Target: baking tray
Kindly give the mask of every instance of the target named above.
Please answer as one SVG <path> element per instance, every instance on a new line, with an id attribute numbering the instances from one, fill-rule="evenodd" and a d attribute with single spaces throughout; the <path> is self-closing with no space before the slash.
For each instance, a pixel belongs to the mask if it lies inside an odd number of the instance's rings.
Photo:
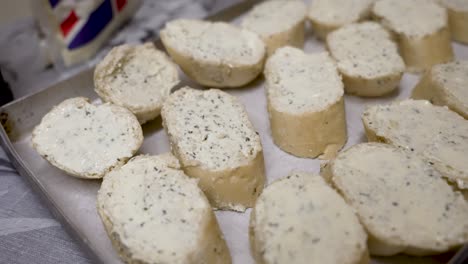
<path id="1" fill-rule="evenodd" d="M 78 96 L 90 97 L 95 102 L 99 101 L 93 89 L 93 69 L 89 69 L 63 81 L 29 96 L 17 100 L 0 108 L 2 125 L 0 129 L 1 143 L 18 172 L 29 180 L 34 188 L 41 194 L 53 213 L 64 225 L 67 229 L 84 247 L 97 262 L 108 263 L 121 263 L 110 242 L 96 211 L 96 195 L 101 182 L 96 180 L 83 180 L 68 176 L 45 161 L 31 148 L 30 137 L 32 129 L 52 107 L 67 98 Z M 259 78 L 244 88 L 224 90 L 238 97 L 244 104 L 251 120 L 260 135 L 264 149 L 265 164 L 268 183 L 285 176 L 292 170 L 300 170 L 319 173 L 320 160 L 296 158 L 282 151 L 273 144 L 270 132 L 262 77 Z M 367 104 L 387 103 L 393 100 L 407 98 L 419 78 L 417 75 L 405 74 L 397 91 L 385 97 L 369 99 L 346 95 L 345 100 L 348 135 L 347 147 L 366 140 L 360 116 L 363 109 Z M 233 263 L 240 264 L 254 263 L 249 251 L 248 231 L 249 209 L 246 213 L 240 213 L 225 211 L 217 211 L 216 215 L 233 257 Z M 145 139 L 139 153 L 158 154 L 169 151 L 168 141 L 159 118 L 143 125 Z M 373 258 L 372 263 L 446 263 L 454 252 L 434 257 L 417 258 L 401 255 L 385 258 Z M 239 19 L 251 6 L 260 1 L 246 1 L 230 7 L 206 19 L 238 23 Z M 305 48 L 307 52 L 324 51 L 324 45 L 315 39 L 312 33 L 308 32 Z M 457 59 L 468 59 L 468 47 L 453 43 Z M 450 263 L 463 263 L 467 250 L 460 250 Z M 181 73 L 182 82 L 178 87 L 185 85 L 200 88 Z M 156 46 L 162 47 L 161 42 L 156 40 Z"/>

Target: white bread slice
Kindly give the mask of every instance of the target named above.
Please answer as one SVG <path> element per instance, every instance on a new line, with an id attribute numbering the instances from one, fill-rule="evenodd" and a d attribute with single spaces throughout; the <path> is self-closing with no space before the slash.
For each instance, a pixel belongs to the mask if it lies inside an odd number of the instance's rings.
<path id="1" fill-rule="evenodd" d="M 290 47 L 284 47 L 277 50 L 267 61 L 264 74 L 266 79 L 266 91 L 272 136 L 276 145 L 287 152 L 300 157 L 315 157 L 322 154 L 325 159 L 335 156 L 337 151 L 342 148 L 347 139 L 346 123 L 343 94 L 343 84 L 333 61 L 326 52 L 311 54 L 306 54 L 301 50 Z"/>
<path id="2" fill-rule="evenodd" d="M 137 45 L 130 45 L 126 44 L 113 48 L 101 62 L 95 67 L 94 78 L 95 90 L 103 101 L 110 102 L 125 107 L 134 113 L 142 124 L 159 116 L 163 102 L 169 94 L 171 90 L 179 81 L 177 66 L 162 52 L 156 49 L 152 43 Z"/>
<path id="3" fill-rule="evenodd" d="M 388 256 L 400 253 L 419 256 L 441 253 L 460 246 L 468 240 L 468 204 L 460 192 L 455 192 L 431 166 L 412 153 L 386 144 L 372 143 L 362 143 L 354 146 L 340 153 L 330 165 L 331 181 L 347 201 L 356 211 L 369 236 L 368 242 L 370 253 L 374 255 Z"/>
<path id="4" fill-rule="evenodd" d="M 163 124 L 169 137 L 172 152 L 180 161 L 183 169 L 187 175 L 200 179 L 200 186 L 207 196 L 214 208 L 243 211 L 248 207 L 252 207 L 256 199 L 263 189 L 265 178 L 263 154 L 260 138 L 251 123 L 243 106 L 237 98 L 219 90 L 213 89 L 202 91 L 186 87 L 172 93 L 163 106 L 162 112 Z"/>
<path id="5" fill-rule="evenodd" d="M 315 34 L 321 39 L 325 39 L 328 33 L 336 29 L 345 25 L 363 20 L 369 17 L 372 6 L 375 0 L 313 0 L 308 12 L 308 17 L 311 22 Z"/>
<path id="6" fill-rule="evenodd" d="M 370 262 L 366 244 L 367 236 L 352 208 L 348 206 L 345 202 L 320 176 L 307 173 L 296 172 L 267 186 L 257 201 L 251 214 L 250 223 L 250 243 L 253 255 L 257 263 L 267 264 L 280 263 L 294 263 L 298 264 L 319 263 L 364 264 Z"/>
<path id="7" fill-rule="evenodd" d="M 390 33 L 379 24 L 374 22 L 365 22 L 361 23 L 347 25 L 329 34 L 326 40 L 327 47 L 331 54 L 337 62 L 338 69 L 342 75 L 346 93 L 362 96 L 381 96 L 389 93 L 397 88 L 401 79 L 402 75 L 405 70 L 405 65 L 403 60 L 399 55 L 397 45 L 393 42 Z"/>
<path id="8" fill-rule="evenodd" d="M 176 158 L 169 153 L 156 156 L 141 155 L 131 159 L 128 163 L 106 175 L 98 193 L 97 202 L 98 212 L 115 249 L 126 263 L 174 263 L 187 264 L 209 263 L 218 264 L 231 263 L 231 257 L 218 225 L 216 218 L 205 196 L 197 185 L 197 180 L 190 178 L 183 173 Z"/>
<path id="9" fill-rule="evenodd" d="M 442 5 L 447 8 L 449 20 L 449 24 L 451 33 L 453 39 L 464 44 L 468 44 L 468 1 L 464 0 L 440 0 Z"/>
<path id="10" fill-rule="evenodd" d="M 383 25 L 393 31 L 397 36 L 400 51 L 407 67 L 407 70 L 411 72 L 420 72 L 431 67 L 433 65 L 450 61 L 453 59 L 453 52 L 450 37 L 450 31 L 448 25 L 448 18 L 446 10 L 432 0 L 378 0 L 373 7 L 373 15 L 377 17 Z"/>
<path id="11" fill-rule="evenodd" d="M 160 31 L 160 37 L 166 49 L 175 62 L 179 65 L 186 74 L 201 85 L 221 88 L 238 87 L 245 85 L 257 77 L 262 72 L 265 55 L 265 45 L 258 35 L 245 29 L 240 29 L 232 25 L 222 22 L 210 22 L 197 20 L 179 19 L 167 23 L 164 28 Z"/>
<path id="12" fill-rule="evenodd" d="M 96 179 L 101 178 L 112 169 L 120 167 L 137 152 L 143 142 L 143 135 L 141 127 L 136 118 L 128 109 L 119 106 L 107 103 L 99 105 L 90 104 L 88 99 L 83 97 L 78 97 L 64 100 L 43 117 L 40 124 L 36 126 L 32 133 L 32 145 L 37 152 L 54 166 L 77 178 Z"/>
<path id="13" fill-rule="evenodd" d="M 460 189 L 468 189 L 468 163 L 465 161 L 468 156 L 468 121 L 454 112 L 445 107 L 435 106 L 426 101 L 420 100 L 407 100 L 386 105 L 375 105 L 367 108 L 364 112 L 362 117 L 367 136 L 370 141 L 375 141 L 387 143 L 417 153 L 429 163 L 435 167 L 439 172 L 451 182 L 456 183 Z"/>
<path id="14" fill-rule="evenodd" d="M 278 48 L 285 46 L 292 46 L 302 48 L 304 44 L 304 28 L 307 6 L 300 0 L 273 0 L 263 2 L 254 6 L 252 10 L 245 15 L 241 23 L 242 27 L 257 33 L 262 38 L 266 45 L 267 54 L 270 55 Z"/>
<path id="15" fill-rule="evenodd" d="M 420 81 L 412 92 L 412 98 L 417 99 L 425 99 L 436 105 L 445 105 L 468 120 L 468 61 L 456 61 L 445 64 L 439 64 L 434 66 L 424 74 Z"/>

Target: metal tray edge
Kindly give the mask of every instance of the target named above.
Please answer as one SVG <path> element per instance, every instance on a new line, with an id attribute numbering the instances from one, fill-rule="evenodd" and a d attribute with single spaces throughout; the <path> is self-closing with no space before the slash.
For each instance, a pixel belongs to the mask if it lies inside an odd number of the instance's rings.
<path id="1" fill-rule="evenodd" d="M 103 263 L 102 262 L 88 245 L 87 241 L 83 240 L 81 235 L 70 221 L 68 217 L 58 208 L 39 182 L 33 177 L 33 173 L 23 161 L 19 154 L 15 150 L 3 126 L 0 126 L 0 144 L 6 153 L 11 162 L 13 166 L 22 177 L 26 178 L 30 185 L 39 196 L 41 200 L 45 203 L 47 207 L 54 217 L 60 222 L 67 232 L 73 239 L 79 243 L 81 247 L 90 258 L 95 262 Z"/>

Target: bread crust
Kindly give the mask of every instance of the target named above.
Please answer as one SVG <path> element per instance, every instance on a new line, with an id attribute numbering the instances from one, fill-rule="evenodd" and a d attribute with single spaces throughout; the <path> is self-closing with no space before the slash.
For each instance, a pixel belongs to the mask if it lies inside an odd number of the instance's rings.
<path id="1" fill-rule="evenodd" d="M 224 210 L 231 210 L 241 212 L 254 206 L 256 200 L 263 190 L 266 179 L 265 174 L 263 152 L 259 151 L 255 158 L 247 163 L 234 168 L 227 168 L 223 170 L 211 170 L 199 165 L 189 165 L 183 166 L 185 173 L 190 176 L 199 179 L 200 188 L 203 190 L 211 204 L 215 209 Z M 174 146 L 174 154 L 184 165 L 184 161 Z"/>
<path id="2" fill-rule="evenodd" d="M 398 44 L 400 53 L 405 62 L 407 71 L 411 73 L 420 73 L 436 64 L 448 62 L 453 60 L 454 56 L 451 44 L 451 38 L 447 14 L 446 10 L 434 2 L 428 1 L 424 1 L 416 2 L 426 5 L 441 17 L 432 18 L 438 23 L 433 25 L 430 30 L 423 31 L 423 29 L 418 28 L 418 31 L 413 30 L 408 32 L 408 27 L 402 31 L 401 25 L 395 26 L 395 17 L 386 17 L 382 12 L 389 9 L 391 5 L 399 4 L 397 11 L 402 12 L 401 8 L 409 8 L 409 6 L 402 4 L 406 2 L 402 0 L 392 2 L 390 0 L 378 2 L 374 5 L 372 12 L 372 17 L 381 23 L 385 27 L 394 33 Z M 428 16 L 423 10 L 418 10 L 418 14 L 423 15 L 426 22 L 430 20 Z M 415 9 L 411 9 L 414 15 Z"/>
<path id="3" fill-rule="evenodd" d="M 264 73 L 266 81 L 265 88 L 267 99 L 267 108 L 269 115 L 271 133 L 274 143 L 284 151 L 299 157 L 314 158 L 322 154 L 319 158 L 328 159 L 334 157 L 346 142 L 347 138 L 343 84 L 334 61 L 327 52 L 308 54 L 296 48 L 284 47 L 277 50 L 274 55 L 269 58 L 266 64 Z"/>
<path id="4" fill-rule="evenodd" d="M 407 66 L 407 71 L 414 73 L 419 73 L 427 69 L 436 64 L 452 61 L 454 58 L 453 50 L 451 44 L 450 32 L 448 27 L 445 27 L 432 34 L 420 38 L 408 36 L 399 35 L 398 40 L 400 52 Z"/>
<path id="5" fill-rule="evenodd" d="M 210 264 L 231 264 L 231 258 L 230 253 L 222 234 L 215 216 L 213 210 L 207 210 L 201 221 L 198 223 L 194 223 L 194 226 L 203 226 L 202 236 L 199 237 L 196 250 L 188 254 L 186 263 L 191 264 L 205 263 Z M 115 250 L 125 263 L 134 264 L 149 264 L 154 262 L 150 260 L 146 260 L 135 257 L 132 251 L 122 240 L 112 221 L 106 213 L 105 206 L 98 197 L 97 204 L 97 210 L 102 222 Z M 113 191 L 100 189 L 98 196 L 105 195 L 104 191 Z M 146 156 L 138 156 L 133 159 L 138 159 Z"/>
<path id="6" fill-rule="evenodd" d="M 198 83 L 205 86 L 220 88 L 231 88 L 240 87 L 254 80 L 262 71 L 265 59 L 265 47 L 263 41 L 255 34 L 249 31 L 244 30 L 249 35 L 251 40 L 262 45 L 260 52 L 264 54 L 259 60 L 254 63 L 241 63 L 230 61 L 221 60 L 221 62 L 214 61 L 209 59 L 196 59 L 190 51 L 182 51 L 173 46 L 172 44 L 166 28 L 160 31 L 160 37 L 167 51 L 173 59 L 189 77 Z M 227 26 L 235 28 L 232 25 L 226 24 Z M 239 28 L 239 33 L 243 31 Z M 202 22 L 206 24 L 211 22 Z"/>
<path id="7" fill-rule="evenodd" d="M 304 45 L 305 26 L 304 19 L 299 22 L 286 31 L 276 33 L 267 37 L 262 37 L 262 39 L 266 45 L 267 56 L 271 55 L 279 48 L 286 46 L 290 46 L 300 48 L 302 49 Z"/>
<path id="8" fill-rule="evenodd" d="M 117 105 L 125 107 L 135 114 L 141 125 L 159 116 L 164 99 L 169 95 L 170 91 L 179 81 L 177 66 L 169 58 L 165 53 L 156 49 L 152 43 L 147 43 L 140 45 L 134 46 L 126 44 L 119 46 L 113 48 L 100 63 L 98 63 L 95 69 L 94 75 L 95 91 L 103 101 L 113 103 Z M 139 103 L 130 101 L 116 93 L 115 88 L 111 82 L 119 73 L 116 72 L 129 60 L 134 60 L 133 56 L 138 56 L 138 52 L 145 51 L 152 52 L 160 58 L 160 63 L 164 65 L 167 82 L 162 88 L 157 85 L 153 88 L 159 92 L 161 97 L 149 103 Z M 138 89 L 141 87 L 126 87 L 137 93 L 144 93 L 144 91 Z"/>
<path id="9" fill-rule="evenodd" d="M 344 145 L 347 140 L 346 119 L 344 105 L 344 97 L 342 96 L 336 101 L 323 110 L 315 112 L 307 112 L 299 114 L 293 114 L 277 110 L 268 103 L 268 109 L 273 140 L 275 144 L 283 150 L 298 157 L 314 158 L 322 154 L 320 158 L 325 159 L 333 158 Z"/>
<path id="10" fill-rule="evenodd" d="M 333 23 L 322 21 L 318 18 L 310 14 L 306 15 L 311 24 L 315 36 L 320 40 L 326 40 L 327 35 L 333 31 L 345 25 L 358 22 L 363 21 L 370 17 L 371 13 L 371 9 L 372 5 L 370 5 L 360 11 L 357 18 L 350 20 L 344 23 L 335 21 Z M 309 7 L 312 8 L 314 7 Z"/>
<path id="11" fill-rule="evenodd" d="M 325 40 L 328 34 L 333 31 L 339 28 L 340 27 L 339 25 L 335 25 L 327 24 L 316 21 L 315 21 L 309 17 L 309 20 L 312 26 L 314 35 L 320 40 Z"/>
<path id="12" fill-rule="evenodd" d="M 286 46 L 291 46 L 299 48 L 302 48 L 304 44 L 305 22 L 306 16 L 306 5 L 301 1 L 296 0 L 292 1 L 277 0 L 275 1 L 268 1 L 255 5 L 249 13 L 247 13 L 241 23 L 241 26 L 246 29 L 257 33 L 266 44 L 266 48 L 267 56 L 272 55 L 276 49 Z M 263 27 L 267 24 L 269 25 L 269 30 L 264 31 Z M 281 29 L 280 26 L 272 23 L 276 23 L 279 21 L 281 24 Z M 290 19 L 285 22 L 284 19 Z"/>
<path id="13" fill-rule="evenodd" d="M 468 12 L 466 11 L 459 11 L 449 8 L 447 8 L 448 12 L 451 35 L 454 40 L 464 44 L 468 44 Z"/>
<path id="14" fill-rule="evenodd" d="M 219 99 L 224 97 L 223 104 L 229 104 L 230 97 L 226 94 L 218 90 L 211 90 L 200 92 L 195 92 L 190 88 L 183 88 L 172 95 L 163 107 L 162 114 L 163 126 L 169 138 L 172 153 L 177 157 L 180 162 L 185 173 L 189 176 L 199 179 L 199 185 L 214 208 L 224 210 L 230 210 L 242 212 L 253 206 L 257 198 L 263 189 L 264 184 L 266 179 L 265 174 L 264 159 L 260 139 L 254 132 L 254 128 L 251 123 L 243 123 L 244 128 L 253 132 L 251 133 L 256 137 L 247 139 L 259 148 L 251 149 L 252 152 L 243 160 L 239 160 L 234 163 L 229 165 L 223 164 L 219 167 L 214 168 L 201 161 L 186 154 L 186 148 L 181 151 L 179 140 L 181 136 L 181 132 L 184 128 L 174 125 L 168 125 L 173 123 L 170 118 L 175 118 L 171 111 L 177 111 L 177 108 L 172 108 L 172 100 L 180 93 L 184 93 L 188 96 L 200 95 L 202 93 L 216 93 Z M 243 107 L 238 114 L 244 117 L 248 121 L 248 116 Z M 210 122 L 207 117 L 205 122 L 196 125 L 202 127 Z M 211 137 L 216 134 L 210 130 L 207 135 Z M 215 124 L 218 126 L 227 124 Z M 230 159 L 234 157 L 228 157 L 225 159 Z"/>
<path id="15" fill-rule="evenodd" d="M 393 41 L 391 33 L 379 25 L 373 22 L 364 22 L 366 23 L 351 24 L 340 29 L 327 36 L 326 41 L 326 46 L 333 57 L 337 60 L 338 68 L 341 73 L 346 93 L 366 97 L 373 97 L 382 96 L 390 93 L 397 89 L 403 74 L 405 67 L 403 60 L 398 53 L 397 45 Z M 347 38 L 355 45 L 356 41 L 364 47 L 355 47 L 355 49 L 362 49 L 355 51 L 351 49 L 340 46 L 341 41 Z M 378 74 L 373 73 L 368 76 L 366 71 L 356 68 L 357 64 L 364 65 L 373 65 L 374 71 L 378 72 Z M 374 60 L 369 61 L 368 55 L 362 55 L 364 49 L 367 53 L 370 48 L 380 51 Z M 393 68 L 390 70 L 381 65 L 384 63 L 392 64 Z M 352 53 L 348 58 L 342 56 L 343 50 Z M 346 64 L 351 62 L 356 64 L 355 69 L 351 69 Z"/>
<path id="16" fill-rule="evenodd" d="M 433 74 L 432 69 L 425 72 L 418 83 L 414 88 L 411 95 L 411 98 L 416 99 L 421 99 L 430 101 L 433 105 L 447 106 L 453 111 L 458 113 L 466 119 L 468 119 L 468 113 L 466 110 L 466 105 L 464 108 L 464 98 L 458 98 L 453 96 L 448 93 L 447 88 L 444 87 L 444 83 L 437 80 L 433 78 Z"/>
<path id="17" fill-rule="evenodd" d="M 364 97 L 373 97 L 384 96 L 393 92 L 398 86 L 401 80 L 403 73 L 396 73 L 383 76 L 379 76 L 374 78 L 366 78 L 359 76 L 354 76 L 350 75 L 343 71 L 341 72 L 346 93 Z"/>

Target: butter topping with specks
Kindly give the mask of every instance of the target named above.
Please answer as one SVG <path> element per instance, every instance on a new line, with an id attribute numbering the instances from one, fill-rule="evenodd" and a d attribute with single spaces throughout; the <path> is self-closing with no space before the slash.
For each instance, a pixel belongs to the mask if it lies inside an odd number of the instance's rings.
<path id="1" fill-rule="evenodd" d="M 333 263 L 352 264 L 359 263 L 367 257 L 366 246 L 367 235 L 353 211 L 345 202 L 320 176 L 299 172 L 294 172 L 285 178 L 274 182 L 266 187 L 256 203 L 250 224 L 254 243 L 253 247 L 259 256 L 266 264 L 281 263 Z"/>
<path id="2" fill-rule="evenodd" d="M 446 10 L 442 7 L 432 0 L 381 0 L 376 2 L 373 8 L 373 11 L 375 15 L 382 19 L 383 24 L 399 34 L 403 34 L 410 37 L 416 37 L 420 38 L 434 33 L 448 26 L 448 19 Z"/>

